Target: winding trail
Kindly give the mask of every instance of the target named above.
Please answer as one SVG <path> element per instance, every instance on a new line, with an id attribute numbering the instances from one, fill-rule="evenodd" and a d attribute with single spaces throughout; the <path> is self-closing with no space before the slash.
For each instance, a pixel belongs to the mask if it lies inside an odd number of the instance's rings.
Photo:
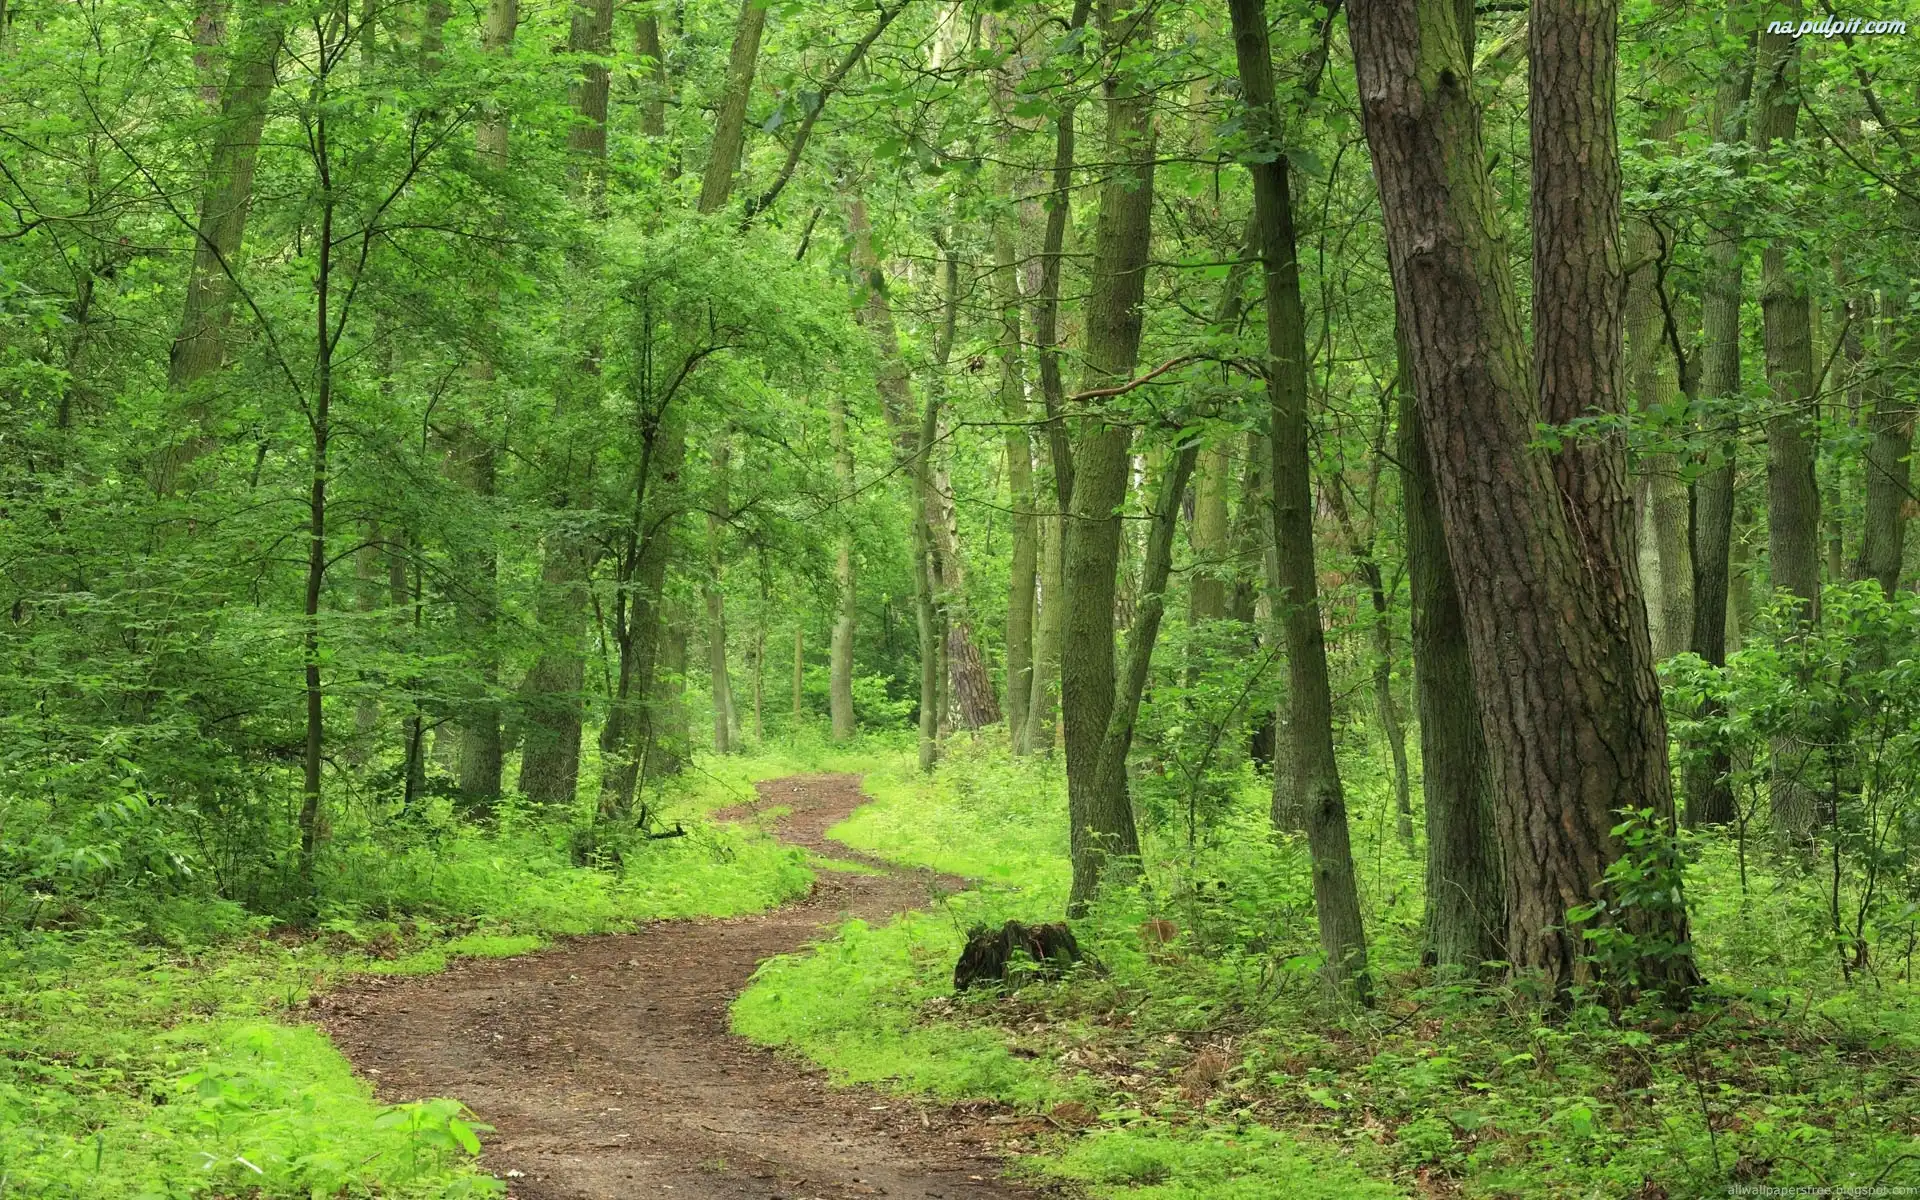
<path id="1" fill-rule="evenodd" d="M 791 806 L 775 827 L 782 841 L 886 871 L 874 876 L 822 871 L 810 896 L 770 912 L 730 919 L 658 922 L 633 933 L 572 938 L 532 955 L 500 960 L 460 959 L 444 973 L 417 978 L 364 978 L 327 997 L 318 1020 L 387 1102 L 443 1095 L 460 1097 L 489 1125 L 483 1164 L 505 1179 L 516 1200 L 611 1200 L 669 1195 L 677 1200 L 827 1200 L 878 1195 L 903 1200 L 1013 1200 L 1036 1193 L 1001 1180 L 995 1138 L 981 1115 L 856 1089 L 831 1089 L 822 1073 L 730 1034 L 727 1009 L 763 958 L 800 949 L 845 916 L 876 921 L 927 902 L 932 889 L 958 890 L 960 879 L 890 865 L 826 840 L 825 831 L 867 800 L 854 775 L 809 775 L 759 783 L 760 803 Z M 748 818 L 751 805 L 716 815 Z"/>

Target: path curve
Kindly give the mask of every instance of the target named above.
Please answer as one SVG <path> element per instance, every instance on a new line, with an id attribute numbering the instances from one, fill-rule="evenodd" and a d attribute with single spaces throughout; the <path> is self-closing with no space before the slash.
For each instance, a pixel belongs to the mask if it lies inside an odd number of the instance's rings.
<path id="1" fill-rule="evenodd" d="M 634 933 L 570 938 L 538 953 L 507 959 L 465 959 L 430 977 L 361 978 L 324 998 L 318 1020 L 386 1102 L 455 1095 L 496 1129 L 486 1139 L 483 1164 L 506 1179 L 514 1200 L 616 1200 L 659 1196 L 685 1200 L 830 1200 L 873 1195 L 905 1200 L 1013 1200 L 1036 1193 L 1001 1180 L 995 1139 L 980 1115 L 855 1089 L 831 1089 L 822 1073 L 730 1034 L 727 1009 L 763 958 L 801 948 L 847 916 L 875 922 L 928 901 L 932 889 L 957 890 L 959 879 L 894 866 L 827 841 L 825 831 L 867 800 L 855 775 L 810 775 L 759 783 L 760 804 L 791 806 L 775 827 L 782 841 L 887 870 L 877 877 L 821 871 L 809 897 L 770 912 L 729 919 L 657 922 Z M 717 816 L 748 817 L 746 805 Z"/>

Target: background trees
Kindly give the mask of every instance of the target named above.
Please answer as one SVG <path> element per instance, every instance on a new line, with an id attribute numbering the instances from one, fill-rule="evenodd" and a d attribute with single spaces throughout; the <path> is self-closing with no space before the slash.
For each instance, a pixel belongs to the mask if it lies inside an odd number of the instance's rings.
<path id="1" fill-rule="evenodd" d="M 1477 15 L 1455 4 L 1251 5 L 487 5 L 269 0 L 191 15 L 133 0 L 9 7 L 0 95 L 1 790 L 46 829 L 77 830 L 100 781 L 136 770 L 151 798 L 149 831 L 232 899 L 290 917 L 325 908 L 342 855 L 440 803 L 466 821 L 524 801 L 590 828 L 633 825 L 690 757 L 825 728 L 835 740 L 912 727 L 923 767 L 968 733 L 1065 763 L 1079 912 L 1133 871 L 1142 836 L 1206 840 L 1249 779 L 1271 788 L 1277 837 L 1307 835 L 1329 974 L 1365 981 L 1365 899 L 1347 831 L 1352 764 L 1387 763 L 1401 836 L 1427 858 L 1427 953 L 1442 962 L 1506 961 L 1556 981 L 1690 982 L 1685 905 L 1627 826 L 1764 828 L 1793 855 L 1821 846 L 1862 871 L 1907 825 L 1861 825 L 1893 786 L 1844 752 L 1854 715 L 1777 712 L 1753 690 L 1789 663 L 1809 689 L 1838 654 L 1823 595 L 1858 579 L 1846 619 L 1898 641 L 1909 508 L 1915 63 L 1893 40 L 1801 42 L 1759 32 L 1785 8 L 1563 5 Z M 55 869 L 28 838 L 4 877 L 22 895 Z M 1765 613 L 1772 593 L 1798 598 L 1802 635 Z M 146 859 L 98 866 L 124 886 L 152 868 Z M 1740 788 L 1767 779 L 1764 814 Z"/>

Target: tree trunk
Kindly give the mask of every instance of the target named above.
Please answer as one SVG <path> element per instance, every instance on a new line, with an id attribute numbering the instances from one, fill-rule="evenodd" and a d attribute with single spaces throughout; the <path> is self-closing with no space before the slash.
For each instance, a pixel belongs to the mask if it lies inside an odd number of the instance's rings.
<path id="1" fill-rule="evenodd" d="M 1714 214 L 1702 280 L 1701 393 L 1709 407 L 1703 422 L 1718 433 L 1702 470 L 1689 487 L 1689 546 L 1694 598 L 1689 649 L 1713 666 L 1726 664 L 1735 474 L 1738 446 L 1737 412 L 1741 391 L 1741 309 L 1743 294 L 1744 235 L 1738 210 L 1730 208 Z M 1746 143 L 1745 115 L 1753 77 L 1751 38 L 1745 26 L 1745 0 L 1731 0 L 1724 20 L 1729 37 L 1748 39 L 1748 52 L 1728 69 L 1718 85 L 1711 110 L 1711 137 L 1722 146 Z M 1731 761 L 1725 752 L 1716 752 L 1689 767 L 1686 778 L 1686 821 L 1689 826 L 1730 823 L 1738 817 L 1730 781 Z M 1710 719 L 1720 714 L 1712 710 L 1702 715 Z"/>
<path id="2" fill-rule="evenodd" d="M 576 794 L 582 732 L 584 659 L 581 649 L 588 598 L 584 554 L 577 535 L 563 526 L 550 531 L 545 539 L 540 578 L 536 595 L 535 614 L 545 645 L 523 683 L 521 702 L 525 727 L 518 790 L 530 800 L 540 804 L 570 805 Z"/>
<path id="3" fill-rule="evenodd" d="M 1126 761 L 1149 674 L 1153 650 L 1164 612 L 1166 585 L 1171 569 L 1176 528 L 1186 487 L 1198 455 L 1198 443 L 1190 441 L 1177 450 L 1163 477 L 1152 511 L 1143 561 L 1141 588 L 1135 620 L 1128 633 L 1127 650 L 1113 709 L 1102 741 L 1096 772 L 1096 790 L 1101 794 L 1126 794 Z"/>
<path id="4" fill-rule="evenodd" d="M 665 581 L 672 549 L 670 521 L 679 500 L 669 489 L 682 472 L 685 456 L 686 418 L 680 411 L 648 412 L 636 413 L 641 451 L 633 482 L 633 506 L 615 602 L 615 630 L 618 658 L 615 689 L 599 739 L 602 768 L 598 812 L 611 818 L 630 812 L 658 722 L 652 709 L 658 670 Z"/>
<path id="5" fill-rule="evenodd" d="M 1243 640 L 1247 654 L 1268 657 L 1277 637 L 1270 627 L 1270 597 L 1276 584 L 1278 564 L 1271 554 L 1272 523 L 1271 489 L 1267 476 L 1271 461 L 1269 438 L 1257 431 L 1247 434 L 1244 471 L 1239 484 L 1240 504 L 1233 524 L 1232 543 L 1235 557 L 1240 564 L 1259 563 L 1257 571 L 1241 570 L 1229 595 L 1229 615 L 1244 626 Z M 1276 800 L 1291 793 L 1291 783 L 1282 784 L 1283 773 L 1275 771 L 1278 704 L 1250 714 L 1247 747 L 1249 757 L 1258 769 L 1268 772 Z M 1275 826 L 1298 831 L 1300 824 L 1279 825 Z M 1280 666 L 1284 678 L 1284 662 Z"/>
<path id="6" fill-rule="evenodd" d="M 792 694 L 791 698 L 793 725 L 796 732 L 801 728 L 805 720 L 804 689 L 804 631 L 800 624 L 796 623 L 794 634 L 793 653 Z"/>
<path id="7" fill-rule="evenodd" d="M 1189 622 L 1196 625 L 1206 621 L 1224 619 L 1227 615 L 1229 540 L 1229 514 L 1228 499 L 1232 470 L 1231 457 L 1225 445 L 1209 447 L 1199 458 L 1194 485 L 1194 509 L 1189 535 L 1194 562 L 1189 589 Z"/>
<path id="8" fill-rule="evenodd" d="M 1423 958 L 1439 964 L 1467 968 L 1503 957 L 1501 941 L 1505 925 L 1502 869 L 1495 827 L 1489 762 L 1478 716 L 1467 637 L 1432 482 L 1428 454 L 1408 366 L 1401 369 L 1399 445 L 1411 598 L 1415 688 L 1420 727 L 1427 840 Z"/>
<path id="9" fill-rule="evenodd" d="M 501 793 L 504 751 L 499 707 L 493 694 L 498 685 L 499 668 L 496 644 L 498 558 L 492 543 L 492 522 L 480 522 L 455 553 L 464 600 L 457 606 L 477 662 L 480 694 L 463 705 L 459 723 L 461 742 L 458 787 L 463 801 L 485 812 Z M 456 478 L 481 500 L 490 503 L 496 492 L 496 464 L 493 449 L 478 430 L 463 422 L 456 431 L 452 465 Z"/>
<path id="10" fill-rule="evenodd" d="M 1648 219 L 1635 216 L 1628 225 L 1625 258 L 1636 266 L 1628 280 L 1625 319 L 1628 355 L 1626 375 L 1640 413 L 1660 413 L 1670 410 L 1680 395 L 1677 363 L 1669 342 L 1668 320 L 1675 321 L 1674 334 L 1681 334 L 1674 290 L 1671 250 Z M 1649 590 L 1657 600 L 1650 613 L 1655 657 L 1663 660 L 1688 648 L 1692 622 L 1692 568 L 1689 558 L 1687 492 L 1674 454 L 1649 454 L 1639 466 L 1646 485 L 1647 521 L 1657 564 L 1657 587 Z M 1646 137 L 1663 145 L 1679 132 L 1682 122 L 1680 110 L 1672 109 L 1655 120 Z"/>
<path id="11" fill-rule="evenodd" d="M 1276 154 L 1249 162 L 1265 289 L 1274 540 L 1279 562 L 1279 585 L 1273 601 L 1287 647 L 1289 719 L 1294 787 L 1304 807 L 1325 976 L 1329 984 L 1364 999 L 1369 994 L 1366 949 L 1344 799 L 1332 735 L 1333 706 L 1318 598 L 1314 545 L 1305 330 L 1286 155 Z M 1237 63 L 1250 126 L 1266 145 L 1281 145 L 1264 0 L 1229 0 Z"/>
<path id="12" fill-rule="evenodd" d="M 690 718 L 685 700 L 685 683 L 689 663 L 687 629 L 689 618 L 682 605 L 669 602 L 663 605 L 660 639 L 660 674 L 655 687 L 654 719 L 656 730 L 648 764 L 649 774 L 674 775 L 682 769 L 690 753 L 691 739 Z M 659 763 L 658 771 L 652 767 L 656 757 Z"/>
<path id="13" fill-rule="evenodd" d="M 1100 756 L 1115 704 L 1115 586 L 1130 461 L 1131 424 L 1108 423 L 1097 410 L 1081 417 L 1071 464 L 1071 496 L 1063 562 L 1062 706 L 1064 718 L 1072 868 L 1069 915 L 1083 914 L 1106 877 L 1127 880 L 1137 872 L 1139 844 L 1123 771 L 1113 781 L 1101 778 Z M 1114 385 L 1131 377 L 1137 361 L 1150 242 L 1154 159 L 1152 97 L 1143 79 L 1121 71 L 1105 80 L 1107 179 L 1101 189 L 1087 303 L 1083 377 L 1087 389 Z M 1121 12 L 1103 8 L 1101 26 L 1109 40 L 1130 27 L 1130 39 L 1151 43 L 1151 11 L 1129 6 Z"/>
<path id="14" fill-rule="evenodd" d="M 1890 288 L 1881 295 L 1878 339 L 1883 368 L 1891 377 L 1874 381 L 1869 443 L 1865 458 L 1865 493 L 1863 537 L 1853 573 L 1855 578 L 1876 580 L 1888 598 L 1895 596 L 1902 568 L 1908 503 L 1912 496 L 1910 459 L 1914 430 L 1914 387 L 1920 380 L 1920 335 L 1914 334 L 1915 318 L 1904 298 Z"/>
<path id="15" fill-rule="evenodd" d="M 1767 515 L 1770 582 L 1774 595 L 1787 594 L 1800 601 L 1802 620 L 1819 622 L 1820 560 L 1820 500 L 1815 474 L 1812 409 L 1816 402 L 1812 340 L 1812 308 L 1805 280 L 1788 266 L 1792 243 L 1777 239 L 1763 248 L 1761 290 L 1765 361 L 1772 411 L 1767 421 Z M 1763 156 L 1794 137 L 1799 105 L 1799 44 L 1792 34 L 1760 33 L 1756 64 L 1755 148 Z M 1810 837 L 1816 821 L 1816 798 L 1802 779 L 1810 750 L 1796 739 L 1781 738 L 1774 743 L 1769 800 L 1775 835 L 1788 843 L 1801 843 Z M 1802 6 L 1794 0 L 1786 11 L 1797 22 Z"/>
<path id="16" fill-rule="evenodd" d="M 315 285 L 314 325 L 316 341 L 312 399 L 307 411 L 311 435 L 308 521 L 308 558 L 305 582 L 303 639 L 306 710 L 303 785 L 298 824 L 300 842 L 297 866 L 301 897 L 308 905 L 318 905 L 314 869 L 318 845 L 324 839 L 322 782 L 324 723 L 319 615 L 327 567 L 327 508 L 333 388 L 333 354 L 336 338 L 330 314 L 334 205 L 324 107 L 315 122 L 311 153 L 323 199 L 315 251 L 318 257 Z M 324 95 L 326 79 L 323 74 L 319 87 Z"/>
<path id="17" fill-rule="evenodd" d="M 1039 581 L 1036 596 L 1038 606 L 1030 697 L 1027 708 L 1027 728 L 1025 743 L 1026 752 L 1051 754 L 1055 745 L 1059 694 L 1058 689 L 1061 642 L 1064 616 L 1062 515 L 1054 511 L 1037 520 L 1039 539 Z"/>
<path id="18" fill-rule="evenodd" d="M 670 87 L 658 17 L 651 11 L 643 10 L 636 20 L 635 53 L 642 61 L 640 65 L 644 74 L 639 105 L 641 134 L 653 140 L 666 137 L 666 111 Z"/>
<path id="19" fill-rule="evenodd" d="M 937 604 L 943 616 L 946 675 L 962 726 L 971 731 L 999 723 L 1002 717 L 996 692 L 973 637 L 965 569 L 955 511 L 950 499 L 952 490 L 944 468 L 933 466 L 932 451 L 939 444 L 937 415 L 945 405 L 948 374 L 960 300 L 958 255 L 949 248 L 942 256 L 942 318 L 935 341 L 930 382 L 927 387 L 928 407 L 936 416 L 934 427 L 924 431 L 919 455 L 926 472 L 921 480 L 929 532 L 933 540 L 938 583 Z"/>
<path id="20" fill-rule="evenodd" d="M 1006 716 L 1013 753 L 1027 753 L 1028 711 L 1033 685 L 1033 652 L 1038 544 L 1031 445 L 1026 426 L 1028 408 L 1021 362 L 1020 299 L 1012 233 L 1004 219 L 996 224 L 994 239 L 996 301 L 1000 308 L 1000 399 L 1007 426 L 1004 443 L 1010 497 L 1012 538 L 1006 633 Z"/>
<path id="21" fill-rule="evenodd" d="M 1354 0 L 1348 8 L 1362 110 L 1380 192 L 1399 318 L 1406 335 L 1448 553 L 1460 594 L 1506 872 L 1507 957 L 1519 971 L 1539 971 L 1563 987 L 1593 974 L 1574 909 L 1602 899 L 1605 871 L 1625 850 L 1612 831 L 1622 811 L 1650 809 L 1662 824 L 1672 816 L 1665 729 L 1630 549 L 1632 511 L 1618 444 L 1582 446 L 1568 479 L 1592 504 L 1579 529 L 1570 520 L 1553 460 L 1535 448 L 1536 402 L 1471 89 L 1462 5 L 1453 0 Z M 1611 168 L 1614 10 L 1607 4 L 1569 13 L 1562 0 L 1546 0 L 1530 12 L 1535 130 L 1534 159 L 1546 257 L 1535 293 L 1551 288 L 1555 271 L 1569 271 L 1564 292 L 1543 300 L 1543 379 L 1563 406 L 1576 380 L 1582 397 L 1617 403 L 1618 350 L 1595 330 L 1618 330 L 1618 255 L 1603 245 L 1615 232 L 1601 214 L 1617 211 L 1617 178 Z M 1622 913 L 1632 932 L 1679 947 L 1688 943 L 1684 906 Z M 1643 985 L 1688 984 L 1698 976 L 1682 954 L 1653 956 L 1635 965 Z M 1581 198 L 1562 189 L 1591 185 L 1609 194 Z"/>
<path id="22" fill-rule="evenodd" d="M 1060 678 L 1066 614 L 1065 563 L 1068 518 L 1073 488 L 1073 466 L 1070 437 L 1065 420 L 1065 391 L 1060 368 L 1058 322 L 1062 260 L 1070 214 L 1071 190 L 1075 153 L 1075 113 L 1078 98 L 1070 93 L 1056 120 L 1055 144 L 1034 295 L 1033 323 L 1036 364 L 1045 415 L 1047 493 L 1051 512 L 1040 524 L 1039 593 L 1032 688 L 1028 708 L 1028 750 L 1052 754 L 1057 732 Z M 1091 11 L 1091 0 L 1075 0 L 1067 31 L 1075 36 L 1083 30 Z"/>
<path id="23" fill-rule="evenodd" d="M 857 733 L 852 687 L 857 610 L 852 525 L 848 514 L 841 513 L 838 522 L 835 567 L 835 604 L 830 646 L 830 703 L 831 735 L 834 741 L 847 741 Z M 846 430 L 846 400 L 836 391 L 830 400 L 830 427 L 837 482 L 844 505 L 851 505 L 855 491 L 854 458 Z M 799 710 L 799 643 L 796 639 L 796 714 Z"/>
<path id="24" fill-rule="evenodd" d="M 731 49 L 726 83 L 716 121 L 698 203 L 698 211 L 703 214 L 713 213 L 725 206 L 732 190 L 734 174 L 742 151 L 746 113 L 755 75 L 758 55 L 768 7 L 766 0 L 742 0 Z"/>
<path id="25" fill-rule="evenodd" d="M 173 491 L 192 462 L 212 447 L 210 398 L 195 389 L 223 366 L 235 292 L 234 273 L 238 270 L 250 206 L 259 146 L 274 85 L 284 14 L 279 3 L 268 3 L 244 28 L 220 93 L 220 116 L 215 128 L 209 165 L 198 210 L 194 249 L 179 328 L 169 354 L 168 386 L 176 392 L 194 392 L 186 399 L 187 432 L 183 440 L 163 453 L 155 467 L 155 490 L 164 495 Z"/>
<path id="26" fill-rule="evenodd" d="M 727 631 L 723 593 L 724 567 L 722 540 L 725 527 L 731 516 L 729 506 L 730 447 L 726 434 L 716 437 L 712 453 L 713 491 L 706 522 L 708 558 L 704 596 L 707 621 L 706 636 L 710 690 L 713 703 L 713 732 L 715 753 L 724 755 L 732 752 L 732 737 L 735 724 L 727 654 Z"/>
<path id="27" fill-rule="evenodd" d="M 571 805 L 576 799 L 584 707 L 584 642 L 588 601 L 589 542 L 564 514 L 545 537 L 535 613 L 545 644 L 521 686 L 526 728 L 518 789 L 534 803 Z M 576 193 L 593 217 L 605 217 L 604 174 L 610 80 L 604 61 L 610 46 L 612 0 L 577 0 L 571 5 L 568 52 L 580 58 L 579 73 L 569 82 L 568 101 L 575 118 L 566 131 Z M 551 507 L 566 515 L 578 500 L 571 456 L 553 465 L 555 476 Z M 558 388 L 554 417 L 564 423 L 574 416 L 579 401 L 568 392 L 582 387 L 578 378 L 568 378 Z M 598 348 L 590 345 L 573 371 L 589 378 L 598 374 Z"/>
<path id="28" fill-rule="evenodd" d="M 423 631 L 425 615 L 424 591 L 417 564 L 412 561 L 417 554 L 411 535 L 403 530 L 399 542 L 387 544 L 387 573 L 390 602 L 396 612 L 405 613 L 416 643 Z M 403 683 L 404 690 L 412 697 L 403 726 L 402 807 L 406 809 L 425 792 L 425 718 L 418 696 L 420 680 L 408 677 Z"/>

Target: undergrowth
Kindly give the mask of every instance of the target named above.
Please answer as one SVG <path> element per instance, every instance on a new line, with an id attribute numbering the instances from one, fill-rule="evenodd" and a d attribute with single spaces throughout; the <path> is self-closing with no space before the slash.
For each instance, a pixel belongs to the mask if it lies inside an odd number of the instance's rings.
<path id="1" fill-rule="evenodd" d="M 854 921 L 812 952 L 766 963 L 733 1012 L 740 1033 L 798 1050 L 843 1078 L 954 1100 L 987 1099 L 1034 1116 L 1029 1170 L 1081 1182 L 1097 1196 L 1149 1200 L 1286 1196 L 1637 1197 L 1656 1200 L 1726 1195 L 1731 1186 L 1901 1189 L 1920 1185 L 1920 1080 L 1910 1068 L 1920 1037 L 1910 984 L 1894 971 L 1846 982 L 1816 934 L 1818 878 L 1748 860 L 1744 884 L 1733 848 L 1714 836 L 1687 843 L 1696 951 L 1713 986 L 1685 1016 L 1583 1004 L 1564 1014 L 1521 985 L 1440 975 L 1419 965 L 1421 856 L 1395 836 L 1389 789 L 1361 744 L 1344 764 L 1378 997 L 1370 1010 L 1332 1002 L 1322 988 L 1305 846 L 1268 831 L 1264 788 L 1251 780 L 1189 840 L 1185 822 L 1145 829 L 1145 885 L 1108 896 L 1075 931 L 1100 965 L 1003 994 L 952 995 L 950 972 L 970 923 L 1057 918 L 1068 886 L 1064 785 L 1056 763 L 1011 761 L 1001 747 L 957 741 L 932 779 L 921 779 L 904 756 L 866 775 L 874 800 L 832 833 L 858 849 L 975 878 L 976 888 L 876 929 Z M 1139 926 L 1150 917 L 1173 921 L 1180 933 L 1170 946 L 1143 946 Z"/>

